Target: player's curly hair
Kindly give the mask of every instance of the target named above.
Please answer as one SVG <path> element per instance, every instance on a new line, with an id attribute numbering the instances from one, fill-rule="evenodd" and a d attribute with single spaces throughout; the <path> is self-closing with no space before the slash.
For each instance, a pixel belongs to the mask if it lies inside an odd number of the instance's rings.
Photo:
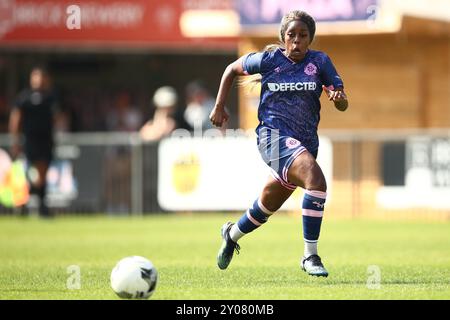
<path id="1" fill-rule="evenodd" d="M 309 14 L 304 11 L 298 10 L 294 10 L 284 15 L 282 19 L 280 24 L 279 35 L 279 43 L 275 44 L 270 44 L 264 47 L 263 51 L 274 51 L 280 48 L 284 48 L 285 34 L 287 30 L 288 25 L 293 21 L 299 20 L 305 23 L 308 29 L 310 36 L 310 44 L 313 40 L 315 35 L 316 28 L 316 24 L 314 19 Z M 246 86 L 250 84 L 252 87 L 261 81 L 261 75 L 257 74 L 238 81 L 238 86 Z"/>
<path id="2" fill-rule="evenodd" d="M 285 35 L 288 25 L 293 21 L 299 20 L 306 24 L 307 27 L 310 34 L 310 42 L 312 42 L 315 34 L 316 28 L 316 24 L 314 19 L 307 13 L 303 11 L 299 10 L 294 10 L 284 15 L 280 23 L 279 38 L 283 44 L 285 40 Z"/>

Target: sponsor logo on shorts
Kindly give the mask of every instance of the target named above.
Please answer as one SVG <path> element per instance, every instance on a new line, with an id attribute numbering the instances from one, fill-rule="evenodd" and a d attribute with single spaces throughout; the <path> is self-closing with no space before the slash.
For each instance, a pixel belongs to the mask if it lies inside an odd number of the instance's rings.
<path id="1" fill-rule="evenodd" d="M 301 144 L 300 141 L 297 140 L 293 138 L 288 138 L 286 141 L 286 146 L 290 149 L 296 148 L 297 147 Z"/>

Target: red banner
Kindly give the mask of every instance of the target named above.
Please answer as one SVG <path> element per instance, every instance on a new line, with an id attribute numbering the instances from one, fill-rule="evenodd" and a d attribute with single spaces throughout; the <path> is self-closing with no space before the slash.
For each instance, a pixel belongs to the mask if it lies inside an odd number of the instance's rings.
<path id="1" fill-rule="evenodd" d="M 201 37 L 191 38 L 184 36 L 180 27 L 180 18 L 183 12 L 192 6 L 192 0 L 168 0 L 162 1 L 150 0 L 9 0 L 0 0 L 0 46 L 23 44 L 28 45 L 91 45 L 148 46 L 175 47 L 186 46 L 224 48 L 235 48 L 237 37 Z"/>

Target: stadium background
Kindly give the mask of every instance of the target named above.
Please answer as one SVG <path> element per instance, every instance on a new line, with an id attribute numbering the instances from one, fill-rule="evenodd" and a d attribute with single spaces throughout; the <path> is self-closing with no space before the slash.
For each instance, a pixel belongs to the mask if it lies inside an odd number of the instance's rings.
<path id="1" fill-rule="evenodd" d="M 312 47 L 327 52 L 337 66 L 345 82 L 351 105 L 346 113 L 338 113 L 324 99 L 319 133 L 324 141 L 323 164 L 330 180 L 331 192 L 327 210 L 337 217 L 413 217 L 447 219 L 450 215 L 450 146 L 450 89 L 449 6 L 447 1 L 409 1 L 407 5 L 397 1 L 296 1 L 286 2 L 181 0 L 160 1 L 112 1 L 100 0 L 78 1 L 82 11 L 81 29 L 68 30 L 66 8 L 74 3 L 70 1 L 7 0 L 1 2 L 0 57 L 0 147 L 8 148 L 7 123 L 10 109 L 18 92 L 27 85 L 29 69 L 36 64 L 48 65 L 68 121 L 58 132 L 57 162 L 52 173 L 49 201 L 59 214 L 71 213 L 144 214 L 163 212 L 241 211 L 257 195 L 261 170 L 252 165 L 255 149 L 252 136 L 218 138 L 193 137 L 187 148 L 181 148 L 178 141 L 145 142 L 134 132 L 120 132 L 108 125 L 108 117 L 123 99 L 140 111 L 144 122 L 154 111 L 151 101 L 152 93 L 162 85 L 173 85 L 180 95 L 182 108 L 186 85 L 193 80 L 201 80 L 214 97 L 224 68 L 238 56 L 277 41 L 277 28 L 282 12 L 299 7 L 311 13 L 318 21 L 317 34 Z M 251 130 L 255 127 L 258 89 L 234 88 L 228 104 L 231 114 L 230 129 Z M 213 163 L 230 171 L 237 171 L 234 163 L 243 165 L 234 175 L 246 177 L 233 194 L 226 183 L 213 183 L 204 176 Z M 224 153 L 220 158 L 209 157 L 203 150 L 211 145 Z M 299 191 L 285 210 L 297 208 Z M 218 205 L 216 194 L 229 196 Z M 12 214 L 14 209 L 1 207 L 1 212 Z M 198 190 L 215 190 L 206 194 Z"/>

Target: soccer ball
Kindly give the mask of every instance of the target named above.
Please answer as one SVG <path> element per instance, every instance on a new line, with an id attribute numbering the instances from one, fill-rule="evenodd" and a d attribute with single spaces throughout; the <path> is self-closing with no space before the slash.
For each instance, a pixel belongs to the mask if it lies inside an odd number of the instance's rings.
<path id="1" fill-rule="evenodd" d="M 120 298 L 133 299 L 148 299 L 153 293 L 156 287 L 158 277 L 156 269 L 150 260 L 140 256 L 131 256 L 121 259 L 112 270 L 110 280 L 112 289 Z"/>

